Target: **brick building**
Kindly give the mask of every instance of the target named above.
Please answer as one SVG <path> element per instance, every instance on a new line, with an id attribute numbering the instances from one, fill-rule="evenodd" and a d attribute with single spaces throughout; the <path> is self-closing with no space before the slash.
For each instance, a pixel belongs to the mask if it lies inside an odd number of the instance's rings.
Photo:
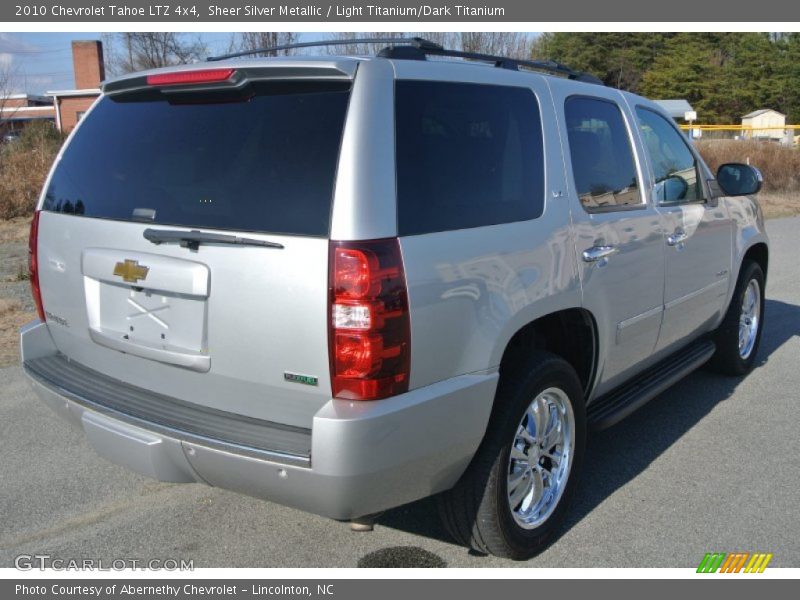
<path id="1" fill-rule="evenodd" d="M 92 104 L 100 93 L 100 84 L 105 76 L 102 41 L 97 40 L 72 41 L 72 48 L 75 89 L 52 91 L 46 93 L 52 97 L 56 127 L 64 133 L 69 133 Z"/>
<path id="2" fill-rule="evenodd" d="M 55 112 L 52 100 L 46 96 L 27 94 L 13 94 L 0 98 L 0 130 L 4 133 L 21 130 L 28 123 L 41 120 L 54 122 Z"/>

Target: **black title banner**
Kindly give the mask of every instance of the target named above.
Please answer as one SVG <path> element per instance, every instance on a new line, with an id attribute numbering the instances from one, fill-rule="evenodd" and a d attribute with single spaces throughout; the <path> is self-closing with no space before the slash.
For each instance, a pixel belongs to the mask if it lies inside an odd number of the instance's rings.
<path id="1" fill-rule="evenodd" d="M 753 11 L 753 3 L 742 0 L 673 0 L 657 3 L 637 0 L 515 0 L 484 1 L 458 0 L 427 3 L 414 0 L 330 2 L 271 0 L 120 0 L 105 1 L 89 0 L 33 0 L 29 2 L 15 2 L 0 4 L 0 20 L 10 23 L 35 22 L 250 22 L 258 23 L 319 22 L 341 23 L 356 22 L 453 22 L 468 23 L 491 22 L 581 22 L 593 23 L 626 22 L 765 22 L 778 19 L 783 23 L 800 21 L 800 3 L 781 0 L 760 0 L 757 11 Z"/>
<path id="2" fill-rule="evenodd" d="M 434 598 L 453 597 L 462 600 L 484 600 L 488 598 L 539 595 L 554 595 L 629 598 L 646 597 L 651 600 L 671 600 L 677 597 L 687 600 L 704 599 L 712 595 L 722 595 L 732 600 L 747 599 L 757 595 L 779 598 L 793 597 L 797 582 L 788 579 L 746 580 L 721 579 L 712 584 L 709 580 L 699 581 L 701 576 L 693 580 L 614 580 L 548 579 L 444 580 L 397 579 L 391 580 L 364 579 L 304 580 L 232 580 L 116 579 L 95 580 L 61 579 L 0 580 L 0 594 L 2 598 L 47 600 L 51 599 L 156 600 L 178 599 L 270 597 L 275 600 L 367 600 L 406 600 L 410 598 Z"/>

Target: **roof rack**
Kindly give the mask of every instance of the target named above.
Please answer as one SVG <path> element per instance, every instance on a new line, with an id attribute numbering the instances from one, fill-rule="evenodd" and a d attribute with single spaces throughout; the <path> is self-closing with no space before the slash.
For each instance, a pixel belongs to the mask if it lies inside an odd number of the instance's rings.
<path id="1" fill-rule="evenodd" d="M 543 71 L 563 76 L 573 80 L 602 85 L 602 80 L 590 74 L 572 69 L 567 66 L 552 60 L 543 61 L 518 59 L 487 54 L 446 49 L 441 45 L 419 37 L 410 38 L 360 38 L 341 40 L 326 40 L 288 44 L 254 49 L 206 58 L 210 62 L 258 54 L 263 54 L 301 48 L 357 44 L 389 44 L 377 53 L 378 57 L 411 60 L 426 60 L 427 56 L 438 56 L 459 58 L 492 63 L 496 67 L 518 71 L 526 69 Z"/>

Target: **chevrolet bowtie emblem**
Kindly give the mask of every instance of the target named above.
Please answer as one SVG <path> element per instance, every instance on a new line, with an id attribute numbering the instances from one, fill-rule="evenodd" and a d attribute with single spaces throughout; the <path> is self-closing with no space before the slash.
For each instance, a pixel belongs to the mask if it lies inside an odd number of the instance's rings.
<path id="1" fill-rule="evenodd" d="M 122 262 L 116 263 L 113 273 L 114 275 L 122 277 L 125 282 L 137 283 L 140 280 L 144 280 L 149 272 L 149 268 L 145 266 L 140 266 L 136 260 L 131 260 L 127 259 Z"/>

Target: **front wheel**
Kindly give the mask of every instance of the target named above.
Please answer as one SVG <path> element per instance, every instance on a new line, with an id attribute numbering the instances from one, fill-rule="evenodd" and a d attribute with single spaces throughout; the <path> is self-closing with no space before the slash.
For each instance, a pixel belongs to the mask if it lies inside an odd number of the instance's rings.
<path id="1" fill-rule="evenodd" d="M 722 323 L 712 336 L 717 346 L 716 352 L 709 363 L 710 368 L 724 374 L 738 376 L 744 375 L 751 371 L 755 363 L 763 326 L 765 277 L 761 267 L 755 262 L 747 261 L 742 264 L 739 278 L 730 304 Z"/>
<path id="2" fill-rule="evenodd" d="M 575 370 L 559 357 L 539 351 L 529 359 L 526 367 L 501 377 L 487 434 L 468 469 L 454 488 L 439 496 L 440 511 L 446 528 L 456 540 L 480 552 L 515 559 L 529 558 L 544 549 L 559 529 L 579 475 L 585 447 L 586 423 L 582 388 Z"/>

